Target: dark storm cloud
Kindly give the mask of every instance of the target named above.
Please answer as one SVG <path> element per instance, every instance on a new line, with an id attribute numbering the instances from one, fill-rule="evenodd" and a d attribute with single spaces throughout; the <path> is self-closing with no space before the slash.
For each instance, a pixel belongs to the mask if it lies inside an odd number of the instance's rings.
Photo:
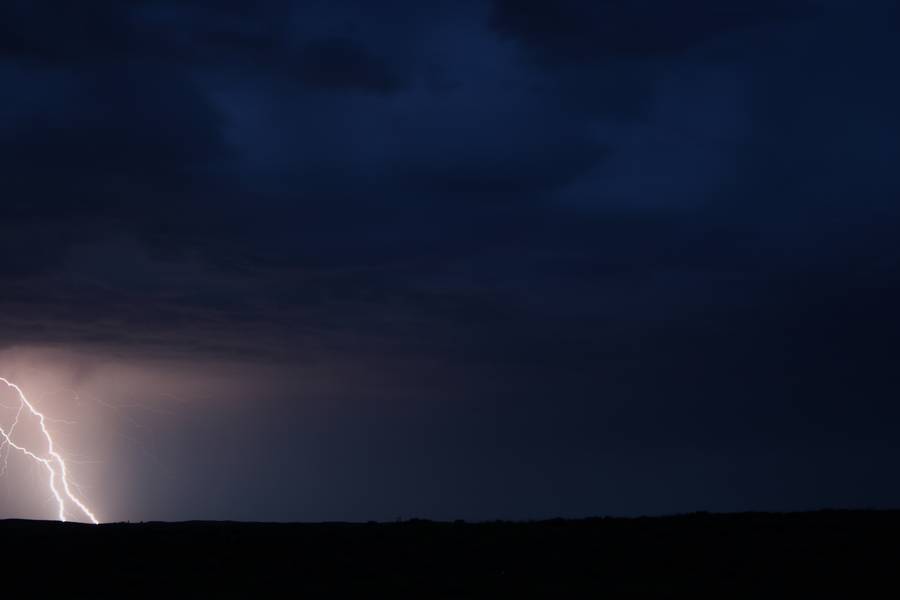
<path id="1" fill-rule="evenodd" d="M 40 3 L 10 3 L 4 22 L 12 31 L 3 73 L 13 94 L 3 109 L 2 156 L 9 169 L 3 243 L 9 272 L 47 276 L 62 268 L 74 246 L 110 237 L 133 236 L 162 264 L 198 259 L 197 281 L 217 281 L 216 270 L 226 268 L 276 304 L 363 296 L 374 311 L 391 297 L 402 311 L 440 312 L 441 297 L 462 296 L 492 306 L 503 280 L 521 264 L 520 280 L 501 292 L 528 304 L 526 289 L 543 278 L 542 256 L 562 255 L 560 288 L 600 293 L 582 284 L 598 271 L 569 265 L 595 265 L 610 289 L 628 289 L 620 274 L 678 271 L 706 278 L 708 269 L 752 264 L 758 251 L 749 240 L 767 237 L 777 249 L 783 235 L 762 223 L 761 198 L 778 198 L 776 154 L 790 148 L 789 129 L 766 112 L 763 95 L 768 79 L 788 71 L 759 58 L 737 59 L 734 68 L 754 83 L 719 94 L 723 73 L 687 62 L 677 68 L 695 79 L 661 77 L 662 60 L 743 29 L 748 47 L 764 36 L 767 55 L 777 60 L 768 31 L 757 34 L 753 28 L 775 24 L 789 45 L 796 25 L 786 17 L 809 14 L 807 3 L 741 5 L 584 3 L 467 5 L 451 20 L 446 6 L 408 12 L 400 3 L 379 15 L 356 3 L 294 9 L 287 4 L 137 2 L 54 10 Z M 592 83 L 575 83 L 564 68 L 555 76 L 523 67 L 501 38 L 512 36 L 557 62 L 639 57 L 650 60 L 648 69 L 636 68 L 637 88 L 615 91 L 621 67 Z M 618 132 L 607 127 L 616 107 L 571 113 L 571 99 L 604 89 L 641 108 Z M 732 138 L 657 143 L 679 119 L 696 114 L 693 136 L 730 130 Z M 458 264 L 498 256 L 465 276 L 449 275 L 439 292 L 420 293 Z M 794 139 L 838 135 L 804 110 L 803 119 L 810 125 Z M 547 310 L 568 310 L 575 298 L 564 291 L 546 305 Z M 49 233 L 34 252 L 13 251 L 39 231 Z M 412 16 L 416 21 L 400 28 L 383 14 Z M 709 167 L 730 153 L 738 170 Z M 428 81 L 436 71 L 452 85 L 434 88 Z M 407 56 L 412 46 L 431 59 L 420 64 Z M 810 156 L 829 145 L 824 142 L 795 153 Z M 709 207 L 689 217 L 680 213 L 681 207 Z M 729 208 L 719 208 L 722 190 L 729 190 Z M 332 30 L 311 30 L 309 23 L 331 23 Z M 800 180 L 802 163 L 792 161 L 792 174 Z M 744 141 L 751 119 L 758 134 Z"/>
<path id="2" fill-rule="evenodd" d="M 145 68 L 138 74 L 124 69 L 80 66 L 72 70 L 40 67 L 35 70 L 8 64 L 1 67 L 10 91 L 0 134 L 0 153 L 6 169 L 3 232 L 4 260 L 27 261 L 39 255 L 63 254 L 70 242 L 98 239 L 120 227 L 137 230 L 165 227 L 173 232 L 215 221 L 218 213 L 207 209 L 228 195 L 214 173 L 229 161 L 216 115 L 194 87 L 178 74 Z M 26 234 L 32 244 L 23 244 L 21 238 L 35 226 L 45 227 L 49 235 Z M 177 220 L 171 218 L 178 206 L 183 208 Z"/>
<path id="3" fill-rule="evenodd" d="M 135 3 L 92 0 L 76 4 L 41 2 L 32 2 L 13 0 L 4 4 L 0 11 L 0 56 L 52 64 L 60 64 L 88 60 L 106 61 L 126 54 L 132 45 L 131 28 L 127 19 L 127 9 Z"/>
<path id="4" fill-rule="evenodd" d="M 496 0 L 490 25 L 500 33 L 520 40 L 534 51 L 536 58 L 545 63 L 570 62 L 588 63 L 618 57 L 650 58 L 677 54 L 719 35 L 788 18 L 809 16 L 813 4 L 806 0 L 773 0 L 741 1 L 724 3 L 713 0 L 690 0 L 679 2 L 599 0 L 567 0 L 556 2 Z"/>
<path id="5" fill-rule="evenodd" d="M 367 54 L 362 48 L 347 40 L 333 39 L 311 41 L 300 50 L 297 62 L 297 77 L 307 85 L 328 89 L 367 89 L 379 92 L 389 92 L 398 88 L 400 84 L 384 63 Z"/>

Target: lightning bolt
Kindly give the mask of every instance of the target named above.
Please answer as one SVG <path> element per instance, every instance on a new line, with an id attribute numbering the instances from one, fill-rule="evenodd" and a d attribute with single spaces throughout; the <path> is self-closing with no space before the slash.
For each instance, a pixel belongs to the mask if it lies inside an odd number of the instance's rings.
<path id="1" fill-rule="evenodd" d="M 3 464 L 0 468 L 0 475 L 5 471 L 10 449 L 16 450 L 42 465 L 47 471 L 49 488 L 57 503 L 59 521 L 66 521 L 66 500 L 75 506 L 94 524 L 100 523 L 92 511 L 72 492 L 65 460 L 57 451 L 52 437 L 46 426 L 47 417 L 35 408 L 19 386 L 0 376 L 0 382 L 15 391 L 19 400 L 16 416 L 8 431 L 0 425 L 0 452 L 6 448 Z M 24 411 L 38 419 L 39 425 L 47 444 L 47 451 L 46 456 L 42 456 L 16 443 L 13 439 L 13 434 Z"/>

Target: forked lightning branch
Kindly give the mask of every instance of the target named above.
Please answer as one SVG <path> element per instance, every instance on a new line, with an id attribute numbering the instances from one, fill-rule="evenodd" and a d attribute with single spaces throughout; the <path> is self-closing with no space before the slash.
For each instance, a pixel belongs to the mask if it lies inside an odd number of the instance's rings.
<path id="1" fill-rule="evenodd" d="M 13 451 L 39 464 L 46 472 L 49 489 L 56 503 L 59 521 L 66 521 L 69 514 L 75 512 L 86 517 L 94 524 L 100 523 L 95 515 L 77 495 L 73 492 L 66 463 L 56 446 L 53 438 L 46 424 L 47 418 L 32 404 L 19 386 L 0 376 L 0 383 L 4 384 L 15 392 L 18 401 L 15 418 L 8 429 L 0 423 L 0 450 L 6 450 L 5 461 L 9 456 L 9 452 Z M 20 444 L 17 440 L 16 431 L 23 419 L 37 419 L 43 440 L 41 448 Z"/>

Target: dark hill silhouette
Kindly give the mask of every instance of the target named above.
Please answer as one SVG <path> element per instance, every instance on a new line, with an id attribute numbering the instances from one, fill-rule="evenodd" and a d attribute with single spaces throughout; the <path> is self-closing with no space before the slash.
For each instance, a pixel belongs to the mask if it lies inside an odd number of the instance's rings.
<path id="1" fill-rule="evenodd" d="M 900 511 L 825 511 L 808 513 L 695 514 L 670 517 L 625 519 L 607 518 L 529 522 L 450 523 L 415 520 L 392 523 L 273 524 L 269 523 L 201 522 L 87 525 L 15 520 L 0 521 L 4 581 L 25 585 L 25 589 L 66 588 L 73 596 L 164 597 L 228 595 L 265 597 L 415 597 L 419 598 L 500 597 L 735 597 L 813 597 L 820 594 L 841 597 L 900 597 Z"/>

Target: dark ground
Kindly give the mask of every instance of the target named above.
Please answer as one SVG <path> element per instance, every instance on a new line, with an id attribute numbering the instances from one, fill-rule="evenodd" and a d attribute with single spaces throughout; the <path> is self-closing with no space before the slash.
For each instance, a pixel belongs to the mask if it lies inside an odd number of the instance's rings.
<path id="1" fill-rule="evenodd" d="M 271 597 L 373 596 L 435 598 L 482 596 L 499 597 L 543 596 L 548 597 L 791 597 L 900 598 L 900 511 L 826 511 L 811 513 L 698 514 L 663 518 L 562 520 L 535 522 L 446 523 L 415 520 L 380 524 L 276 524 L 212 522 L 113 524 L 97 526 L 29 521 L 0 521 L 4 582 L 25 584 L 27 591 L 64 587 L 73 597 L 102 596 L 132 597 L 150 595 L 168 598 L 194 593 L 201 597 L 228 595 Z"/>

